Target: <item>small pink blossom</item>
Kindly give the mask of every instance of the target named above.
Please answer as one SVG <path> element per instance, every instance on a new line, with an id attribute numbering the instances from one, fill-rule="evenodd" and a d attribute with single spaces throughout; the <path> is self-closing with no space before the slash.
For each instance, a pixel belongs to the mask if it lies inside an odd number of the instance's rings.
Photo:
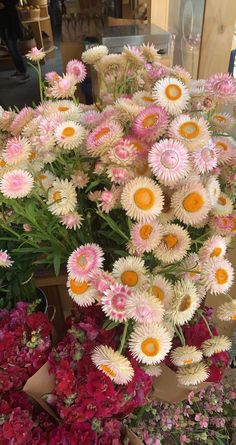
<path id="1" fill-rule="evenodd" d="M 81 61 L 74 59 L 70 61 L 69 61 L 66 67 L 66 72 L 69 74 L 73 75 L 76 79 L 78 83 L 79 83 L 83 82 L 86 76 L 86 70 L 85 66 Z"/>

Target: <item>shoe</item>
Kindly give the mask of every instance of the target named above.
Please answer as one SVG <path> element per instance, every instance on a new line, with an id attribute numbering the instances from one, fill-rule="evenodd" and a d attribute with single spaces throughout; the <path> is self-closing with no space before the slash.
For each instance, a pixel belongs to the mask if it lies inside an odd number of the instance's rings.
<path id="1" fill-rule="evenodd" d="M 19 74 L 21 75 L 17 76 L 18 78 L 18 83 L 24 83 L 26 82 L 30 79 L 30 75 L 27 73 L 23 74 Z"/>

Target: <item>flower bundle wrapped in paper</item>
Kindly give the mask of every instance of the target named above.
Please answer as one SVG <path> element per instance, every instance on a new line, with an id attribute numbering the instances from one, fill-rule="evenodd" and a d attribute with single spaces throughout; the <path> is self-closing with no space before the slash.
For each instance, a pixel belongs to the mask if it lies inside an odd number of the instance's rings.
<path id="1" fill-rule="evenodd" d="M 121 390 L 134 381 L 138 362 L 142 373 L 153 376 L 160 375 L 159 365 L 165 362 L 176 374 L 178 385 L 193 387 L 202 382 L 220 379 L 228 361 L 227 354 L 231 344 L 226 336 L 218 335 L 204 302 L 208 291 L 219 297 L 228 294 L 228 302 L 219 307 L 218 314 L 220 319 L 234 322 L 236 318 L 236 303 L 228 293 L 233 283 L 233 267 L 226 257 L 228 247 L 236 231 L 235 194 L 236 152 L 234 139 L 228 134 L 234 123 L 234 117 L 224 112 L 221 107 L 236 99 L 236 81 L 227 74 L 213 76 L 205 81 L 192 81 L 189 74 L 182 67 L 166 68 L 158 63 L 158 54 L 153 46 L 145 45 L 139 48 L 125 47 L 121 55 L 109 55 L 106 47 L 101 46 L 90 49 L 83 54 L 83 62 L 94 65 L 98 73 L 102 97 L 92 107 L 78 105 L 74 95 L 77 83 L 84 79 L 85 67 L 82 62 L 74 61 L 67 65 L 67 74 L 47 73 L 46 88 L 40 92 L 45 99 L 36 109 L 26 108 L 17 113 L 1 111 L 1 130 L 2 152 L 0 189 L 3 209 L 12 210 L 11 216 L 0 221 L 1 226 L 14 235 L 14 227 L 22 227 L 22 251 L 35 251 L 35 264 L 52 264 L 58 274 L 61 263 L 67 263 L 68 277 L 68 292 L 82 312 L 88 307 L 95 326 L 97 309 L 103 319 L 105 330 L 114 329 L 115 338 L 120 338 L 120 342 L 111 342 L 105 337 L 92 344 L 89 353 L 90 367 L 113 382 L 113 391 L 117 384 Z M 66 373 L 74 380 L 74 366 L 69 362 Z M 76 399 L 69 399 L 69 412 L 76 404 Z M 75 417 L 80 415 L 76 408 Z"/>

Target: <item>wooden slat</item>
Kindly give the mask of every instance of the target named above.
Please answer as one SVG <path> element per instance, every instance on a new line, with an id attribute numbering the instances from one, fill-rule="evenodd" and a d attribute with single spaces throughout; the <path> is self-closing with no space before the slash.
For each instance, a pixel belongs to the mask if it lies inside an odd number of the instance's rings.
<path id="1" fill-rule="evenodd" d="M 215 73 L 220 72 L 227 72 L 228 67 L 233 35 L 233 31 L 235 26 L 236 14 L 236 0 L 206 0 L 202 36 L 198 74 L 198 78 L 206 78 Z"/>

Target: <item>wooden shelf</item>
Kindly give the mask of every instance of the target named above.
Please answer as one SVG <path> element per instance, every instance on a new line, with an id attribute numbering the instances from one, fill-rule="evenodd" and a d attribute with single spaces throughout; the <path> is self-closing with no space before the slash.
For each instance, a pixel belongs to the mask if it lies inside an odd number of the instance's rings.
<path id="1" fill-rule="evenodd" d="M 40 22 L 44 21 L 49 19 L 50 21 L 50 16 L 46 16 L 48 17 L 40 17 L 36 19 L 32 19 L 26 20 L 21 21 L 22 24 L 28 24 Z"/>

